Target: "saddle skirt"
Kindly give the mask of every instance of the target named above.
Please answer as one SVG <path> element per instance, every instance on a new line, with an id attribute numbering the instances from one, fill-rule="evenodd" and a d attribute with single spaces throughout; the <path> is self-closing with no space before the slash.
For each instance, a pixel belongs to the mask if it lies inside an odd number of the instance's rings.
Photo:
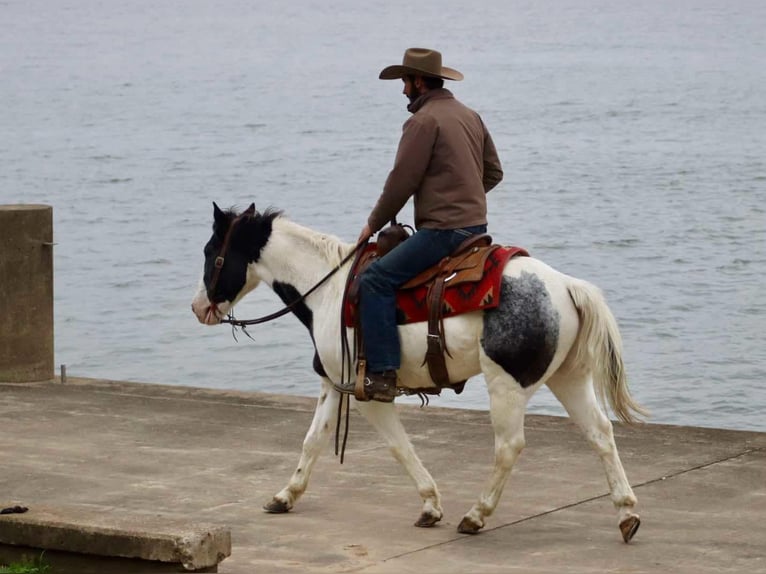
<path id="1" fill-rule="evenodd" d="M 455 268 L 450 270 L 450 275 L 444 285 L 441 313 L 441 318 L 497 307 L 500 301 L 500 288 L 503 270 L 506 264 L 514 256 L 528 256 L 527 251 L 520 247 L 493 245 L 471 249 L 471 254 L 460 259 Z M 444 262 L 440 262 L 409 281 L 397 291 L 396 303 L 397 307 L 397 324 L 405 324 L 429 321 L 429 289 L 434 280 L 443 272 L 442 266 Z M 344 322 L 346 327 L 355 327 L 357 318 L 357 297 L 347 297 L 344 308 Z M 371 242 L 359 259 L 359 264 L 351 273 L 356 277 L 375 259 L 376 245 Z"/>

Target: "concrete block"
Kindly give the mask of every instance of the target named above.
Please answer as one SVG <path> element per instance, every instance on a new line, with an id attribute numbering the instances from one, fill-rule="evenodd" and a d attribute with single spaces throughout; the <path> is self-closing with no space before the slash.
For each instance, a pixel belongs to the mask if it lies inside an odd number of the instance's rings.
<path id="1" fill-rule="evenodd" d="M 54 376 L 53 259 L 52 207 L 44 205 L 0 205 L 0 381 L 11 382 L 50 381 Z"/>
<path id="2" fill-rule="evenodd" d="M 202 570 L 214 567 L 231 554 L 231 537 L 229 529 L 221 526 L 202 524 L 191 524 L 183 520 L 104 507 L 49 507 L 31 506 L 27 513 L 0 515 L 0 544 L 29 547 L 102 556 L 129 558 L 181 564 L 186 570 Z"/>

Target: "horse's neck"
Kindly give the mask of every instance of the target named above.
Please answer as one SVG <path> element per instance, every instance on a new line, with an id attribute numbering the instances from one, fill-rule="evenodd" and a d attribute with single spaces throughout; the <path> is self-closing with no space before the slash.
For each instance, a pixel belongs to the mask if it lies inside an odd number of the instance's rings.
<path id="1" fill-rule="evenodd" d="M 290 284 L 303 294 L 311 288 L 338 265 L 342 259 L 353 248 L 334 237 L 313 231 L 281 217 L 274 220 L 272 234 L 263 251 L 259 267 L 263 267 L 271 277 L 264 277 L 272 286 L 276 282 Z M 321 290 L 336 291 L 338 284 L 342 286 L 345 279 L 343 273 L 339 272 L 329 279 L 328 285 Z"/>

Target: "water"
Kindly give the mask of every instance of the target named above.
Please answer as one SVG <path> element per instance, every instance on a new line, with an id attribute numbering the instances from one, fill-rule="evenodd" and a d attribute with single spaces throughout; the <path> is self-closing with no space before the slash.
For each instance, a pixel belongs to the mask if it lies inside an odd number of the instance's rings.
<path id="1" fill-rule="evenodd" d="M 497 241 L 519 245 L 561 270 L 602 287 L 622 328 L 632 392 L 663 423 L 766 430 L 766 351 L 761 336 L 766 317 L 766 140 L 766 4 L 758 0 L 646 1 L 488 0 L 469 7 L 456 0 L 401 2 L 234 0 L 212 3 L 197 0 L 114 2 L 91 0 L 0 0 L 0 127 L 0 203 L 42 202 L 54 206 L 55 248 L 56 362 L 67 364 L 69 375 L 313 395 L 318 385 L 310 368 L 312 349 L 304 329 L 291 316 L 251 330 L 257 342 L 233 340 L 226 328 L 202 328 L 190 312 L 212 216 L 211 203 L 281 207 L 296 221 L 353 241 L 388 174 L 406 110 L 400 83 L 376 80 L 380 68 L 399 61 L 406 46 L 436 47 L 467 79 L 451 86 L 459 98 L 479 111 L 493 134 L 506 171 L 506 179 L 490 196 L 490 227 Z M 237 310 L 240 317 L 262 315 L 281 306 L 265 288 L 252 294 Z M 436 399 L 438 405 L 487 408 L 483 383 L 476 381 L 459 398 Z M 531 413 L 563 413 L 545 388 L 532 400 Z"/>

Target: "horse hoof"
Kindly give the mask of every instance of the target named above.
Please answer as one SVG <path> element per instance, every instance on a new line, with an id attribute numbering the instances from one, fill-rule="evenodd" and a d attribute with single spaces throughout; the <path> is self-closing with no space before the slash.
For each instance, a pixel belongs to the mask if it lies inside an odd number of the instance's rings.
<path id="1" fill-rule="evenodd" d="M 637 531 L 640 525 L 640 519 L 638 515 L 632 515 L 627 518 L 621 522 L 619 526 L 621 531 L 624 542 L 627 543 L 631 540 Z"/>
<path id="2" fill-rule="evenodd" d="M 263 510 L 268 513 L 276 514 L 287 513 L 290 509 L 287 503 L 280 500 L 274 497 L 270 502 L 263 506 Z"/>
<path id="3" fill-rule="evenodd" d="M 467 517 L 464 517 L 459 524 L 457 529 L 459 533 L 466 534 L 477 534 L 484 525 L 478 525 L 472 520 Z"/>
<path id="4" fill-rule="evenodd" d="M 433 514 L 427 512 L 423 512 L 418 519 L 414 525 L 417 527 L 425 528 L 434 526 L 438 522 L 441 520 L 441 516 L 437 516 Z"/>

